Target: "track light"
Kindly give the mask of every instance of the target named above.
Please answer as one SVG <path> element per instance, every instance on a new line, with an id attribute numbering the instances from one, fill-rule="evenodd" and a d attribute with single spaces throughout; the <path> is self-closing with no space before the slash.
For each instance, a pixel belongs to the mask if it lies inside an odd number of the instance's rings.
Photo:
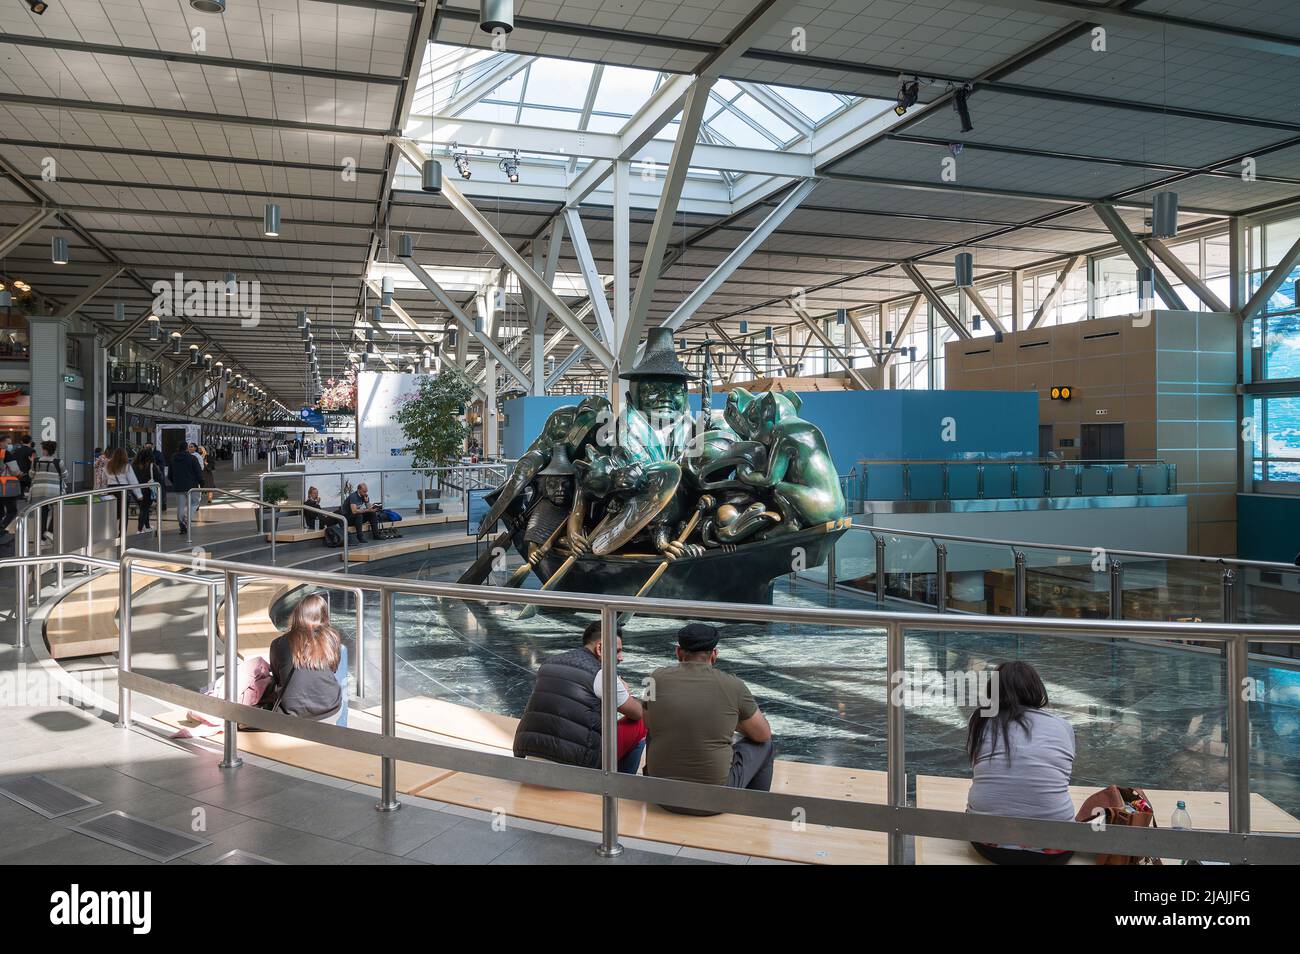
<path id="1" fill-rule="evenodd" d="M 969 83 L 955 88 L 953 104 L 955 112 L 959 115 L 961 133 L 968 133 L 974 130 L 971 120 L 968 105 L 968 99 L 973 90 Z"/>
<path id="2" fill-rule="evenodd" d="M 277 237 L 280 232 L 280 223 L 281 219 L 280 208 L 277 203 L 267 202 L 264 208 L 264 235 L 268 237 Z"/>
<path id="3" fill-rule="evenodd" d="M 69 252 L 67 239 L 64 236 L 52 236 L 51 243 L 51 259 L 53 264 L 60 265 L 66 265 L 69 260 Z"/>
<path id="4" fill-rule="evenodd" d="M 452 145 L 453 153 L 453 161 L 458 173 L 462 179 L 467 180 L 471 178 L 472 173 L 470 168 L 468 156 L 465 152 L 457 150 L 457 146 L 454 142 Z"/>
<path id="5" fill-rule="evenodd" d="M 43 0 L 26 0 L 28 6 L 33 14 L 38 15 L 42 15 L 48 8 L 48 3 Z"/>
<path id="6" fill-rule="evenodd" d="M 919 95 L 919 81 L 915 78 L 909 81 L 900 78 L 900 82 L 894 112 L 900 116 L 904 115 L 909 108 L 917 103 Z"/>
<path id="7" fill-rule="evenodd" d="M 514 183 L 518 183 L 519 179 L 519 164 L 518 153 L 516 150 L 511 156 L 503 158 L 498 165 L 506 175 L 509 182 Z"/>

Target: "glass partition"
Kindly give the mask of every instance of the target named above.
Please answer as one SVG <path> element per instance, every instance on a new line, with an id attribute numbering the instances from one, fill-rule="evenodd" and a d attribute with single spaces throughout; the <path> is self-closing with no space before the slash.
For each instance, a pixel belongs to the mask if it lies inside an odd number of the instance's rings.
<path id="1" fill-rule="evenodd" d="M 1106 619 L 1110 617 L 1110 581 L 1104 552 L 1073 551 L 1044 547 L 1024 547 L 1019 549 L 1025 559 L 1025 607 L 1027 616 Z"/>
<path id="2" fill-rule="evenodd" d="M 936 550 L 934 542 L 929 538 L 892 534 L 886 530 L 876 532 L 885 542 L 883 571 L 885 575 L 886 593 L 888 597 L 921 604 L 931 608 L 936 607 L 938 597 L 936 567 Z"/>
<path id="3" fill-rule="evenodd" d="M 975 543 L 950 540 L 939 540 L 945 548 L 945 567 L 947 582 L 947 609 L 951 612 L 964 612 L 978 614 L 1015 615 L 1015 562 L 1013 549 L 1004 545 Z"/>

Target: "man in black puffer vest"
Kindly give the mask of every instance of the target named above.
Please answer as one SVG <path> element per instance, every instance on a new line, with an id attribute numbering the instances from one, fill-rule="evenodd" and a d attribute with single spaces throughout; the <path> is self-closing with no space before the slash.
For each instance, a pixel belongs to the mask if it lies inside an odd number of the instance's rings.
<path id="1" fill-rule="evenodd" d="M 581 767 L 599 768 L 601 764 L 600 700 L 593 688 L 601 669 L 600 622 L 596 621 L 585 627 L 582 647 L 549 658 L 539 667 L 534 688 L 515 733 L 513 751 L 516 757 L 533 757 Z M 625 687 L 619 687 L 619 711 L 627 722 L 641 722 L 642 712 L 640 701 L 629 695 L 625 698 Z M 616 642 L 621 655 L 621 630 Z"/>

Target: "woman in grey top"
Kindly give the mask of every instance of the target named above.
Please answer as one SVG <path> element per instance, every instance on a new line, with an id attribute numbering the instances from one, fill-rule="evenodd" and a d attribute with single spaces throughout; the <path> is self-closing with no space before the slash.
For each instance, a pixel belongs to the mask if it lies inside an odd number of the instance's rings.
<path id="1" fill-rule="evenodd" d="M 972 714 L 968 728 L 967 752 L 972 766 L 973 780 L 968 796 L 967 810 L 973 813 L 1006 815 L 1045 820 L 1074 821 L 1075 810 L 1068 791 L 1075 752 L 1074 728 L 1063 719 L 1044 710 L 1049 701 L 1044 684 L 1036 670 L 1026 662 L 1014 661 L 999 665 L 991 705 Z M 971 843 L 981 855 L 997 864 L 1067 864 L 1073 852 L 1020 845 Z"/>

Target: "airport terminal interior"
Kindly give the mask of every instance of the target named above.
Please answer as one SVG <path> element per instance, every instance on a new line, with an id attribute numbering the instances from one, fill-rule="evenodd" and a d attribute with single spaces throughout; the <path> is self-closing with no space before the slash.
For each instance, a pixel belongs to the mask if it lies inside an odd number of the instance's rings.
<path id="1" fill-rule="evenodd" d="M 1300 863 L 1300 31 L 1279 0 L 0 0 L 0 864 L 513 864 L 1204 865 Z"/>

